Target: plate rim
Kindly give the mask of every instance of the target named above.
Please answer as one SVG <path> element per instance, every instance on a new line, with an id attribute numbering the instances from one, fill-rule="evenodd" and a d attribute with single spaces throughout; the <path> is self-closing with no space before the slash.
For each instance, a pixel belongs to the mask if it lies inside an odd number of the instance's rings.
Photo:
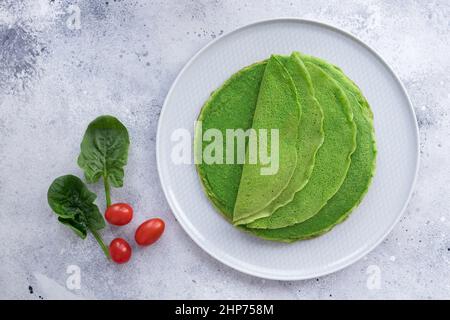
<path id="1" fill-rule="evenodd" d="M 335 26 L 318 20 L 293 17 L 275 17 L 277 18 L 262 19 L 246 24 L 224 34 L 209 42 L 194 54 L 186 63 L 178 73 L 165 97 L 158 121 L 156 136 L 156 158 L 158 175 L 163 192 L 166 199 L 172 212 L 183 229 L 197 245 L 212 257 L 231 268 L 246 274 L 264 279 L 285 281 L 304 280 L 320 277 L 337 272 L 349 266 L 358 261 L 377 247 L 391 232 L 403 215 L 410 201 L 415 189 L 420 165 L 420 140 L 416 114 L 410 98 L 404 85 L 396 73 L 382 57 L 378 52 L 363 41 L 350 33 Z M 263 271 L 248 269 L 243 266 L 233 264 L 233 261 L 229 261 L 219 254 L 208 248 L 196 236 L 177 212 L 177 206 L 174 204 L 169 196 L 169 192 L 162 176 L 161 161 L 161 135 L 162 119 L 166 111 L 166 106 L 169 99 L 183 74 L 202 53 L 219 41 L 245 29 L 258 25 L 273 22 L 297 22 L 311 24 L 328 29 L 343 35 L 363 46 L 379 60 L 393 76 L 395 80 L 400 86 L 402 92 L 406 99 L 413 119 L 416 150 L 414 177 L 409 189 L 408 196 L 404 202 L 402 207 L 394 221 L 386 231 L 375 241 L 344 262 L 320 271 L 314 274 L 308 274 L 299 272 L 298 275 L 280 275 L 264 273 Z"/>

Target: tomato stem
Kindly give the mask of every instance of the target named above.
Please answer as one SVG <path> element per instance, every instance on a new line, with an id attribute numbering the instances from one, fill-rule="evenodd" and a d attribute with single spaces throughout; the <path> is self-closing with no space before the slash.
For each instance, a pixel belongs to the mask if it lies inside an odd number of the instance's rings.
<path id="1" fill-rule="evenodd" d="M 108 178 L 105 174 L 103 177 L 104 185 L 106 200 L 106 204 L 107 208 L 111 205 L 112 201 L 111 202 L 110 187 Z"/>
<path id="2" fill-rule="evenodd" d="M 108 247 L 106 246 L 101 237 L 99 233 L 95 230 L 91 230 L 93 229 L 89 230 L 91 231 L 94 237 L 100 246 L 104 253 L 107 259 L 109 260 L 111 259 Z"/>

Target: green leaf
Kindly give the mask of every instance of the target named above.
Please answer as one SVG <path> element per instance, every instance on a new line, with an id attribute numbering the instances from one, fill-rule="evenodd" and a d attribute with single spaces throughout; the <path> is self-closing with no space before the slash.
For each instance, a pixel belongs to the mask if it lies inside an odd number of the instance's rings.
<path id="1" fill-rule="evenodd" d="M 67 226 L 72 229 L 75 233 L 83 239 L 85 239 L 87 235 L 87 230 L 85 226 L 83 224 L 79 223 L 72 219 L 62 218 L 63 217 L 58 217 L 58 221 L 63 224 Z"/>
<path id="2" fill-rule="evenodd" d="M 123 187 L 124 167 L 127 163 L 129 144 L 129 136 L 126 128 L 117 118 L 106 115 L 97 118 L 89 124 L 82 141 L 80 154 L 78 158 L 78 164 L 84 171 L 87 182 L 92 183 L 97 182 L 101 176 L 110 182 L 113 187 Z"/>
<path id="3" fill-rule="evenodd" d="M 95 205 L 91 207 L 91 212 L 87 215 L 87 219 L 86 223 L 90 230 L 100 230 L 104 228 L 106 224 L 104 219 L 97 206 Z"/>
<path id="4" fill-rule="evenodd" d="M 71 175 L 66 175 L 55 179 L 49 188 L 47 196 L 49 205 L 58 216 L 58 220 L 63 224 L 68 226 L 78 235 L 84 239 L 88 230 L 100 230 L 105 226 L 105 222 L 97 206 L 93 203 L 96 198 L 95 194 L 88 190 L 86 186 L 78 177 Z"/>

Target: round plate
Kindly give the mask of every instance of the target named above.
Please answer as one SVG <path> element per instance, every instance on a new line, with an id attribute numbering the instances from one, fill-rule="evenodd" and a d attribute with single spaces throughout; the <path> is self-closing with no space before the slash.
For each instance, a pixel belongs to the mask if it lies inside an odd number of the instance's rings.
<path id="1" fill-rule="evenodd" d="M 378 54 L 353 36 L 333 27 L 313 21 L 286 18 L 258 22 L 241 28 L 213 41 L 197 53 L 185 66 L 176 79 L 167 96 L 160 116 L 157 137 L 157 154 L 158 170 L 165 195 L 174 214 L 184 229 L 197 244 L 211 255 L 227 265 L 248 274 L 264 278 L 283 280 L 293 280 L 313 278 L 339 270 L 358 260 L 378 245 L 392 229 L 402 214 L 410 197 L 417 173 L 419 158 L 418 130 L 414 111 L 404 88 L 394 73 Z M 171 157 L 173 147 L 178 144 L 172 135 L 179 128 L 189 131 L 192 144 L 194 122 L 209 95 L 234 73 L 243 67 L 267 58 L 272 54 L 289 54 L 295 50 L 322 58 L 340 67 L 359 86 L 373 109 L 378 152 L 376 174 L 368 193 L 360 205 L 347 220 L 328 233 L 315 239 L 288 244 L 265 241 L 239 231 L 217 213 L 204 194 L 194 164 L 175 164 Z"/>

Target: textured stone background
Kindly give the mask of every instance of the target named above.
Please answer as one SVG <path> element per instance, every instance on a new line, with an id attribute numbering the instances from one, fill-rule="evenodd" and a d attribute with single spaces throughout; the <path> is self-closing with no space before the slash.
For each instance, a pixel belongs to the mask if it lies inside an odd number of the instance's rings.
<path id="1" fill-rule="evenodd" d="M 450 100 L 450 4 L 448 0 L 434 1 L 260 1 L 180 1 L 110 0 L 102 1 L 0 0 L 0 241 L 2 245 L 0 256 L 0 298 L 50 299 L 55 298 L 304 298 L 450 298 L 449 184 L 450 128 L 448 111 Z M 295 282 L 266 281 L 239 273 L 215 261 L 194 244 L 175 221 L 162 194 L 155 166 L 155 135 L 161 105 L 171 83 L 181 68 L 194 53 L 217 36 L 256 20 L 279 16 L 291 16 L 314 19 L 330 23 L 352 33 L 376 49 L 396 71 L 407 88 L 417 113 L 421 134 L 421 167 L 415 194 L 402 220 L 384 242 L 364 259 L 340 272 L 318 279 Z M 126 170 L 126 187 L 114 191 L 115 199 L 125 199 L 134 204 L 136 215 L 135 223 L 157 213 L 167 221 L 167 232 L 158 244 L 144 250 L 136 250 L 133 261 L 123 266 L 107 264 L 93 238 L 82 241 L 58 223 L 46 203 L 46 190 L 54 177 L 68 173 L 82 175 L 75 162 L 82 133 L 90 120 L 104 113 L 115 114 L 128 126 L 132 139 L 130 160 Z M 81 268 L 81 288 L 73 291 L 66 288 L 67 268 L 72 264 Z M 103 233 L 106 240 L 133 232 L 133 225 L 120 230 L 108 228 Z M 380 286 L 371 281 L 380 274 Z M 81 20 L 75 19 L 79 9 Z M 103 207 L 103 198 L 97 202 Z"/>

